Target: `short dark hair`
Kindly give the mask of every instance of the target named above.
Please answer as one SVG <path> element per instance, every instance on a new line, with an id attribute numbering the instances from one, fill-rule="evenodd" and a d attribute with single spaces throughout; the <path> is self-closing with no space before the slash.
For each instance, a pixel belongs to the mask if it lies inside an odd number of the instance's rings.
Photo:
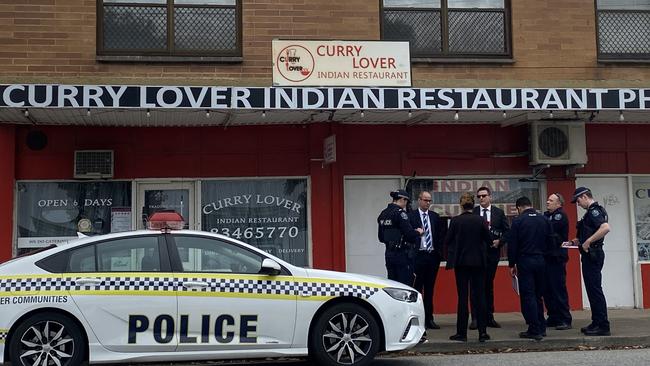
<path id="1" fill-rule="evenodd" d="M 490 188 L 486 187 L 487 186 L 483 186 L 477 189 L 477 194 L 480 191 L 484 190 L 488 192 L 488 195 L 491 195 L 491 191 Z"/>
<path id="2" fill-rule="evenodd" d="M 473 209 L 475 203 L 473 195 L 469 192 L 466 192 L 460 195 L 459 203 L 464 210 L 468 210 Z"/>
<path id="3" fill-rule="evenodd" d="M 517 199 L 515 204 L 517 208 L 526 207 L 532 207 L 532 205 L 531 201 L 528 197 L 524 196 L 521 197 Z"/>

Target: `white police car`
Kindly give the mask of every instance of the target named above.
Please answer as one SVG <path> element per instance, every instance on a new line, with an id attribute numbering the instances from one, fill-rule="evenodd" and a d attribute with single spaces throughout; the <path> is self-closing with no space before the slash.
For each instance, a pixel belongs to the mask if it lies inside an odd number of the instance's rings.
<path id="1" fill-rule="evenodd" d="M 416 345 L 424 333 L 424 314 L 421 296 L 412 289 L 395 282 L 368 276 L 296 267 L 242 242 L 207 232 L 171 230 L 178 223 L 168 217 L 155 221 L 152 216 L 153 226 L 161 230 L 136 231 L 84 238 L 4 263 L 0 267 L 0 362 L 9 362 L 13 365 L 79 365 L 86 360 L 92 363 L 199 360 L 311 355 L 316 362 L 325 365 L 364 365 L 370 362 L 377 352 L 403 350 Z"/>

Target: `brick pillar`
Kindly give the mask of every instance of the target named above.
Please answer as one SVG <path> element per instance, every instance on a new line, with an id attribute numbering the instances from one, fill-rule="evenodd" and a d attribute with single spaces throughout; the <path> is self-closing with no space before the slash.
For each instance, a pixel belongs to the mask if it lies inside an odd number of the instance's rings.
<path id="1" fill-rule="evenodd" d="M 13 220 L 14 196 L 15 178 L 15 127 L 10 125 L 0 125 L 0 262 L 10 259 L 12 257 L 13 241 L 13 231 L 14 227 Z"/>

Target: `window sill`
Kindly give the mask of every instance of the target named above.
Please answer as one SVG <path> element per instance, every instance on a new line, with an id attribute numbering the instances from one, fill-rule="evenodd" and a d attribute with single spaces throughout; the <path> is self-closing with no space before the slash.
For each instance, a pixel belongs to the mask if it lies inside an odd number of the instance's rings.
<path id="1" fill-rule="evenodd" d="M 100 62 L 135 62 L 133 63 L 142 62 L 179 63 L 239 63 L 243 62 L 243 57 L 237 56 L 139 56 L 117 55 L 112 56 L 102 55 L 97 55 L 96 60 Z"/>
<path id="2" fill-rule="evenodd" d="M 476 64 L 480 63 L 491 64 L 514 64 L 515 60 L 511 58 L 444 58 L 422 57 L 412 57 L 411 60 L 412 63 L 469 63 Z"/>
<path id="3" fill-rule="evenodd" d="M 603 64 L 648 64 L 650 63 L 650 59 L 598 59 L 597 62 Z"/>

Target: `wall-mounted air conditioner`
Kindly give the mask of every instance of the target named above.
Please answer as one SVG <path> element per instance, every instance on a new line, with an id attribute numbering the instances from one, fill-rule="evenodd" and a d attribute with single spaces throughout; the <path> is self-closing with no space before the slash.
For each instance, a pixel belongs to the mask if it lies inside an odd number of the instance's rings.
<path id="1" fill-rule="evenodd" d="M 585 131 L 585 124 L 581 121 L 535 121 L 530 124 L 530 165 L 538 165 L 542 164 L 555 165 L 569 165 L 586 164 L 587 160 Z"/>

